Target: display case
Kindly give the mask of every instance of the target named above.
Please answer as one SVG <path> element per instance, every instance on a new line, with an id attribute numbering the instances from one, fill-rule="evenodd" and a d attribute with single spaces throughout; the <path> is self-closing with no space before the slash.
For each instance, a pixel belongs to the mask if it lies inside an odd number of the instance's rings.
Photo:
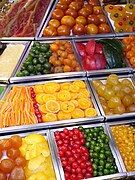
<path id="1" fill-rule="evenodd" d="M 1 13 L 0 15 L 1 25 L 0 40 L 9 40 L 7 41 L 14 40 L 25 40 L 23 41 L 31 40 L 29 41 L 34 40 L 35 37 L 38 32 L 42 26 L 44 21 L 46 20 L 48 13 L 49 13 L 54 2 L 53 0 L 42 1 L 42 0 L 30 2 L 24 1 L 9 0 L 7 1 L 2 1 L 1 4 Z M 38 15 L 39 13 L 39 17 Z"/>
<path id="2" fill-rule="evenodd" d="M 126 109 L 127 108 L 127 104 L 126 103 L 125 108 L 123 107 L 122 109 L 120 108 L 119 107 L 116 111 L 115 106 L 116 104 L 116 109 L 119 105 L 122 106 L 124 105 L 121 105 L 125 103 L 126 96 L 127 92 L 123 97 L 121 97 L 123 93 L 120 91 L 124 91 L 120 89 L 115 91 L 113 88 L 113 85 L 110 89 L 109 84 L 107 84 L 107 77 L 109 77 L 110 75 L 106 77 L 94 78 L 88 78 L 88 80 L 89 82 L 95 97 L 101 111 L 101 113 L 105 118 L 107 122 L 110 121 L 122 120 L 124 118 L 128 118 L 126 119 L 133 118 L 135 115 L 134 110 L 130 111 L 131 110 Z M 114 77 L 119 78 L 116 80 L 121 83 L 125 79 L 130 83 L 134 90 L 134 82 L 133 75 L 131 74 L 127 76 L 123 75 L 119 76 L 115 75 L 112 74 L 111 76 Z M 95 90 L 93 82 L 95 81 L 96 82 L 101 82 L 101 87 L 102 85 L 103 89 L 102 88 L 100 89 L 97 85 L 96 90 Z M 128 102 L 133 103 L 133 107 L 134 105 L 134 103 L 132 97 L 132 93 L 134 94 L 133 92 L 128 92 L 128 97 L 130 96 L 131 101 Z M 114 99 L 115 95 L 117 97 L 119 97 L 117 101 L 118 102 L 119 100 L 119 103 L 115 104 L 117 102 Z M 107 101 L 107 108 L 106 106 L 103 101 L 104 101 L 104 98 L 101 97 L 105 97 L 105 98 Z M 128 86 L 127 84 L 123 84 L 123 88 Z M 103 91 L 105 90 L 105 88 L 103 87 L 106 87 L 106 90 L 108 89 L 108 92 Z M 114 102 L 113 107 L 110 103 Z M 108 111 L 108 106 L 111 109 L 109 110 Z M 115 82 L 115 78 L 114 78 L 114 82 Z M 108 86 L 104 86 L 105 84 Z M 118 95 L 120 92 L 120 96 Z M 109 111 L 112 110 L 112 112 Z M 116 91 L 118 90 L 119 92 Z M 130 90 L 132 91 L 132 89 Z"/>
<path id="3" fill-rule="evenodd" d="M 90 87 L 88 83 L 87 78 L 79 78 L 69 79 L 65 79 L 52 81 L 44 81 L 27 83 L 15 84 L 9 85 L 7 89 L 2 98 L 2 101 L 6 103 L 2 106 L 1 110 L 0 115 L 1 113 L 1 118 L 5 118 L 4 124 L 2 126 L 1 133 L 7 133 L 13 131 L 15 132 L 19 130 L 19 131 L 23 131 L 29 129 L 33 130 L 38 129 L 45 129 L 58 127 L 67 125 L 80 124 L 87 124 L 90 120 L 92 124 L 93 123 L 96 122 L 100 122 L 104 120 L 104 118 L 101 114 Z M 58 91 L 60 97 L 60 92 L 61 90 L 63 92 L 61 96 L 65 99 L 66 97 L 67 101 L 63 100 L 63 102 L 69 102 L 73 100 L 75 100 L 68 105 L 70 108 L 70 106 L 74 109 L 70 109 L 69 107 L 68 109 L 63 111 L 67 113 L 58 116 L 58 114 L 61 110 L 60 109 L 56 112 L 55 117 L 59 116 L 58 120 L 56 117 L 53 121 L 51 120 L 52 116 L 48 119 L 50 120 L 45 120 L 46 118 L 46 114 L 51 113 L 49 112 L 54 112 L 53 109 L 50 110 L 50 109 L 46 111 L 44 106 L 46 106 L 46 101 L 52 101 L 52 103 L 49 108 L 54 107 L 54 103 L 55 104 L 60 108 L 61 103 L 61 97 L 58 98 L 58 95 L 56 91 L 56 98 L 53 94 L 48 97 L 47 92 L 37 92 L 42 89 L 40 88 L 46 85 L 51 89 L 49 85 L 49 83 L 52 87 L 54 85 L 58 85 L 59 89 L 61 84 L 64 84 L 62 88 L 66 87 L 70 85 L 74 85 L 73 82 L 78 82 L 84 85 L 83 91 L 79 92 L 70 93 L 68 90 L 60 89 Z M 3 113 L 7 107 L 5 105 L 9 103 L 11 102 L 9 101 L 14 102 L 12 106 L 15 108 L 12 113 L 17 113 L 17 108 L 19 114 L 16 114 L 17 120 L 17 122 L 12 124 L 8 124 L 7 113 L 7 111 L 5 115 Z M 87 101 L 86 104 L 89 107 L 85 106 L 82 112 L 78 106 L 76 111 L 72 119 L 71 114 L 66 112 L 69 110 L 69 112 L 70 112 L 76 109 L 76 103 L 78 104 L 78 99 L 83 99 Z M 84 113 L 85 109 L 91 107 L 92 111 L 90 116 L 84 116 Z M 20 117 L 20 112 L 22 115 L 22 111 L 27 111 L 28 106 L 29 108 L 29 112 L 26 112 L 27 116 L 28 114 L 27 119 L 25 119 L 25 115 L 24 115 Z M 17 101 L 19 102 L 21 107 L 18 109 L 19 103 L 17 106 L 16 101 L 16 97 L 19 97 L 20 96 L 23 98 Z M 26 120 L 29 119 L 30 112 L 33 118 L 28 122 L 25 125 L 24 119 Z M 41 96 L 37 94 L 45 95 L 44 101 L 43 102 L 42 97 L 35 97 L 37 96 Z M 43 119 L 42 120 L 39 116 L 39 121 L 38 118 L 38 114 L 41 114 Z M 18 93 L 13 97 L 12 98 L 13 93 Z M 37 104 L 33 107 L 33 102 Z M 24 110 L 21 110 L 22 106 L 23 104 Z M 26 109 L 24 106 L 28 104 L 28 105 Z M 63 107 L 66 107 L 66 105 L 63 105 Z M 84 106 L 86 105 L 82 102 Z M 79 112 L 78 113 L 78 108 L 79 108 Z M 83 93 L 83 92 L 87 94 L 83 94 Z M 71 94 L 73 95 L 71 98 Z M 11 97 L 11 101 L 9 98 Z M 27 103 L 25 104 L 25 100 Z M 19 124 L 19 128 L 18 130 L 18 126 Z M 93 113 L 92 113 L 94 111 L 94 115 Z M 41 85 L 40 87 L 38 86 Z M 21 87 L 20 89 L 18 88 Z"/>
<path id="4" fill-rule="evenodd" d="M 12 75 L 17 70 L 19 65 L 21 62 L 26 52 L 28 47 L 29 47 L 29 42 L 27 41 L 2 41 L 0 45 L 1 45 L 0 50 L 0 66 L 1 70 L 0 75 L 0 82 L 7 83 L 9 83 L 9 80 Z"/>
<path id="5" fill-rule="evenodd" d="M 129 166 L 130 162 L 126 163 L 126 158 L 125 158 L 124 157 L 125 152 L 122 150 L 124 150 L 123 147 L 123 143 L 126 143 L 124 139 L 126 137 L 127 138 L 129 130 L 130 130 L 130 127 L 132 127 L 131 130 L 131 135 L 132 133 L 134 137 L 134 124 L 135 126 L 134 122 L 135 122 L 134 120 L 130 120 L 128 121 L 124 119 L 123 120 L 122 122 L 112 122 L 106 123 L 106 125 L 109 135 L 113 142 L 113 145 L 120 163 L 122 166 L 123 171 L 127 173 L 127 179 L 131 179 L 133 178 L 134 180 L 135 176 L 135 171 L 130 169 L 129 170 L 128 164 Z M 125 129 L 126 130 L 124 135 L 126 136 L 123 138 L 120 134 L 123 130 L 123 133 Z M 122 139 L 120 144 L 117 136 L 117 133 L 119 134 L 120 138 L 122 138 Z M 125 147 L 129 148 L 130 143 L 125 146 Z M 130 151 L 129 157 L 131 153 L 132 155 L 132 148 Z M 134 161 L 134 158 L 132 157 L 131 156 L 131 160 Z M 116 131 L 117 128 L 117 132 Z M 125 156 L 126 157 L 126 154 Z"/>
<path id="6" fill-rule="evenodd" d="M 27 178 L 31 176 L 35 173 L 40 173 L 36 175 L 36 178 L 39 174 L 42 177 L 46 176 L 49 178 L 49 176 L 50 176 L 55 179 L 60 180 L 60 175 L 58 167 L 53 148 L 54 145 L 52 143 L 49 131 L 47 130 L 42 130 L 44 131 L 39 131 L 16 133 L 12 132 L 12 134 L 8 135 L 4 135 L 0 137 L 1 142 L 5 140 L 6 141 L 10 140 L 12 143 L 11 147 L 11 151 L 14 150 L 14 146 L 16 146 L 16 154 L 14 155 L 15 159 L 11 156 L 14 156 L 10 152 L 8 148 L 4 148 L 2 157 L 1 161 L 2 163 L 2 159 L 7 159 L 10 163 L 11 159 L 15 166 L 14 168 L 18 167 L 22 168 L 21 171 L 17 169 L 18 171 L 23 173 L 19 174 L 19 175 L 24 177 Z M 16 160 L 18 156 L 20 157 L 19 153 L 24 159 L 25 157 L 25 164 L 27 160 L 27 165 L 25 165 L 25 170 L 24 169 L 24 161 L 20 163 L 20 166 L 15 165 L 19 163 L 20 162 Z M 16 172 L 17 171 L 13 169 L 10 173 L 6 173 L 7 177 L 10 175 L 12 176 L 12 171 Z M 41 173 L 40 169 L 43 169 L 45 174 Z M 14 177 L 19 176 L 15 173 Z M 35 162 L 35 160 L 37 164 L 34 166 Z M 49 167 L 47 169 L 46 165 L 47 166 Z M 38 149 L 37 151 L 37 147 L 38 145 Z M 18 140 L 18 142 L 15 141 Z"/>
<path id="7" fill-rule="evenodd" d="M 58 68 L 52 64 L 49 63 L 51 56 L 52 54 L 53 56 L 53 51 L 49 50 L 51 49 L 50 46 L 56 41 L 36 41 L 36 43 L 40 43 L 41 48 L 45 48 L 49 49 L 45 52 L 41 51 L 40 52 L 38 48 L 37 50 L 37 54 L 34 54 L 29 62 L 30 65 L 32 65 L 33 69 L 31 72 L 31 68 L 29 72 L 32 73 L 25 76 L 25 75 L 18 77 L 17 76 L 18 72 L 23 69 L 22 68 L 23 64 L 25 63 L 32 52 L 32 49 L 36 48 L 34 45 L 34 41 L 31 42 L 29 47 L 27 50 L 27 51 L 20 64 L 14 73 L 13 73 L 11 78 L 10 79 L 10 83 L 25 82 L 38 81 L 40 80 L 65 78 L 72 77 L 84 77 L 86 76 L 86 72 L 84 70 L 82 66 L 81 61 L 76 50 L 73 46 L 73 42 L 71 40 L 67 41 L 71 46 L 72 50 L 73 51 L 69 53 L 67 52 L 67 56 L 65 59 L 67 58 L 68 60 L 68 54 L 70 54 L 70 53 L 75 56 L 76 61 L 80 67 L 79 72 L 77 69 L 77 71 L 73 69 L 73 71 L 69 72 L 64 72 L 62 69 L 63 73 L 60 71 L 55 71 L 56 68 L 63 69 L 64 66 L 63 61 L 58 67 Z M 36 67 L 37 66 L 39 65 L 42 66 L 43 70 L 45 69 L 44 65 L 45 65 L 47 61 L 51 67 L 52 68 L 48 70 L 48 72 L 41 71 L 37 71 L 37 70 Z M 58 59 L 60 55 L 58 53 L 62 52 L 62 50 L 58 50 L 55 58 L 55 60 L 61 61 Z M 35 63 L 34 61 L 36 58 L 37 62 Z M 42 57 L 39 56 L 43 53 Z M 48 57 L 48 53 L 52 53 L 49 55 Z M 36 70 L 37 72 L 36 74 L 35 72 Z M 42 47 L 45 46 L 47 46 L 46 47 Z M 56 54 L 56 52 L 54 52 L 55 54 Z M 27 68 L 24 69 L 27 70 Z M 54 70 L 54 71 L 52 70 L 53 68 Z M 34 53 L 36 53 L 35 51 Z M 72 64 L 72 61 L 71 62 Z"/>
<path id="8" fill-rule="evenodd" d="M 124 165 L 120 163 L 117 157 L 115 150 L 113 146 L 113 142 L 107 131 L 105 124 L 101 124 L 103 123 L 99 124 L 87 125 L 80 126 L 83 127 L 85 129 L 90 129 L 90 128 L 94 130 L 95 129 L 102 127 L 102 128 L 104 132 L 109 138 L 109 146 L 113 156 L 115 160 L 116 165 L 118 169 L 118 172 L 113 174 L 107 175 L 105 175 L 93 176 L 92 179 L 103 179 L 101 180 L 108 179 L 124 179 L 126 176 L 126 172 L 124 172 L 121 166 Z M 61 161 L 62 156 L 59 155 L 60 150 L 57 149 L 61 146 L 57 144 L 59 140 L 57 140 L 55 139 L 58 133 L 60 137 L 60 133 L 65 132 L 63 128 L 59 128 L 58 130 L 57 128 L 55 129 L 50 130 L 50 132 L 53 144 L 54 144 L 54 149 L 56 157 L 58 163 L 59 171 L 60 169 L 61 179 L 65 180 L 66 171 L 67 173 L 66 169 L 63 165 Z M 69 135 L 70 133 L 69 131 L 73 131 L 71 132 L 77 131 L 79 130 L 75 130 L 80 128 L 78 126 L 74 126 L 70 127 L 66 126 L 66 131 L 68 128 Z M 92 157 L 93 157 L 90 150 L 89 149 L 90 157 L 90 162 Z M 63 166 L 65 170 L 65 171 L 63 170 Z M 70 141 L 69 139 L 69 143 L 70 145 Z M 64 176 L 64 171 L 65 173 L 65 175 Z M 94 163 L 93 160 L 92 163 Z M 74 157 L 74 152 L 73 155 Z M 90 179 L 92 178 L 87 178 Z M 83 146 L 85 146 L 84 144 Z M 100 153 L 99 151 L 98 153 Z M 93 165 L 92 167 L 94 167 Z M 95 145 L 96 147 L 96 144 Z M 71 147 L 72 149 L 72 146 Z"/>
<path id="9" fill-rule="evenodd" d="M 62 2 L 61 4 L 59 0 L 56 0 L 54 4 L 41 30 L 39 34 L 36 38 L 36 40 L 58 39 L 77 39 L 81 37 L 82 38 L 88 38 L 89 36 L 89 35 L 94 38 L 95 37 L 101 37 L 105 36 L 107 37 L 111 37 L 115 36 L 114 32 L 110 23 L 110 22 L 107 17 L 104 17 L 105 19 L 103 23 L 106 24 L 105 27 L 101 28 L 102 29 L 101 32 L 99 31 L 95 21 L 91 22 L 90 20 L 88 23 L 89 24 L 94 24 L 94 27 L 89 27 L 96 30 L 91 31 L 87 33 L 85 33 L 85 25 L 87 25 L 88 17 L 88 15 L 90 15 L 95 11 L 91 9 L 95 6 L 91 6 L 90 10 L 89 7 L 89 6 L 87 1 L 84 1 L 82 5 L 80 2 L 80 6 L 74 4 L 76 3 L 72 2 L 63 6 L 61 6 Z M 82 17 L 84 13 L 88 13 L 84 15 L 85 19 L 83 22 L 85 21 L 84 25 L 82 28 L 82 29 L 84 29 L 79 32 L 74 31 L 76 30 L 71 30 L 73 29 L 73 25 L 78 24 L 76 19 L 81 16 Z M 72 20 L 69 21 L 69 23 L 71 22 L 70 32 L 69 29 L 64 29 L 64 27 L 61 27 L 60 24 L 65 25 L 65 20 L 61 23 L 61 18 L 67 16 L 70 20 L 70 16 Z M 51 19 L 57 19 L 59 22 L 57 26 L 52 30 L 51 27 L 49 30 L 49 23 Z M 55 14 L 55 9 L 60 9 L 63 11 L 68 11 L 70 8 L 77 12 L 74 13 L 76 14 L 69 14 L 72 12 L 66 12 L 65 16 L 64 16 L 63 12 L 57 13 L 57 11 Z M 105 15 L 104 14 L 104 11 L 99 1 L 96 1 L 95 8 L 96 7 L 100 7 L 101 14 Z M 86 8 L 85 10 L 87 4 L 88 6 L 88 11 Z M 58 14 L 61 14 L 61 16 L 59 15 L 58 16 L 60 17 L 56 17 L 57 15 Z M 83 12 L 79 12 L 79 10 L 83 10 Z M 97 24 L 102 24 L 102 22 L 101 22 Z M 96 12 L 95 15 L 96 16 L 97 16 Z M 54 16 L 53 14 L 54 11 Z M 78 16 L 77 14 L 78 12 Z M 47 31 L 46 29 L 47 27 Z"/>
<path id="10" fill-rule="evenodd" d="M 124 54 L 122 49 L 123 49 L 120 39 L 115 38 L 111 39 L 113 38 L 102 37 L 101 39 L 95 38 L 82 39 L 78 40 L 74 40 L 74 45 L 80 57 L 83 67 L 87 73 L 87 77 L 98 76 L 104 76 L 111 73 L 120 74 L 127 74 L 132 72 L 132 68 L 129 62 L 126 58 Z M 113 45 L 113 49 L 112 47 Z M 82 53 L 82 57 L 81 55 Z M 120 65 L 119 63 L 120 61 Z"/>

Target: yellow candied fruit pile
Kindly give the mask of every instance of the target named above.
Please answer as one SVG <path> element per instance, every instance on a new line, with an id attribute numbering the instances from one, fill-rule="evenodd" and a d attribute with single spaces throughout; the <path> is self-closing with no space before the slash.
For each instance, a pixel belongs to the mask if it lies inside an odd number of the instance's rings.
<path id="1" fill-rule="evenodd" d="M 86 89 L 86 85 L 84 81 L 80 80 L 76 80 L 72 82 L 65 82 L 61 83 L 53 82 L 49 82 L 45 84 L 41 85 L 36 85 L 34 86 L 34 90 L 36 94 L 36 101 L 39 105 L 39 109 L 42 114 L 42 118 L 43 122 L 48 122 L 60 120 L 65 120 L 79 118 L 90 117 L 95 116 L 98 114 L 97 113 L 90 98 L 90 94 L 88 90 Z"/>
<path id="2" fill-rule="evenodd" d="M 115 139 L 117 145 L 120 152 L 125 165 L 127 171 L 130 172 L 135 171 L 135 128 L 133 126 L 119 125 L 120 126 L 115 126 L 111 127 L 112 132 Z"/>
<path id="3" fill-rule="evenodd" d="M 35 180 L 41 178 L 39 179 L 50 180 L 56 180 L 52 163 L 50 152 L 47 141 L 46 140 L 42 135 L 38 134 L 31 134 L 22 139 L 22 145 L 20 148 L 21 153 L 25 158 L 27 161 L 27 163 L 25 169 L 25 173 L 27 180 Z"/>

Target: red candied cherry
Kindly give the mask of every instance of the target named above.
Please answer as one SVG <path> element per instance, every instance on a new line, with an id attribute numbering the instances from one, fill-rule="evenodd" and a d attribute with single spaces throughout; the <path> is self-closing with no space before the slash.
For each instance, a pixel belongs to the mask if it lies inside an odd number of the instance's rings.
<path id="1" fill-rule="evenodd" d="M 77 180 L 81 180 L 85 178 L 84 177 L 83 174 L 79 173 L 77 176 Z"/>
<path id="2" fill-rule="evenodd" d="M 76 173 L 76 169 L 72 168 L 71 172 L 73 173 L 71 174 L 75 174 Z"/>
<path id="3" fill-rule="evenodd" d="M 81 161 L 80 166 L 83 170 L 84 169 L 87 167 L 86 163 L 82 162 Z"/>
<path id="4" fill-rule="evenodd" d="M 72 165 L 72 167 L 76 169 L 78 166 L 77 162 L 73 162 Z"/>
<path id="5" fill-rule="evenodd" d="M 65 171 L 69 172 L 70 173 L 72 169 L 70 165 L 68 165 L 65 167 Z"/>
<path id="6" fill-rule="evenodd" d="M 56 135 L 55 138 L 56 142 L 61 139 L 61 136 L 60 135 Z"/>
<path id="7" fill-rule="evenodd" d="M 69 180 L 71 175 L 69 174 L 71 173 L 65 172 L 65 179 L 68 180 Z"/>
<path id="8" fill-rule="evenodd" d="M 69 161 L 72 165 L 73 161 L 74 163 L 76 159 L 73 157 L 69 157 Z"/>
<path id="9" fill-rule="evenodd" d="M 92 176 L 92 174 L 88 173 L 86 173 L 85 176 L 85 178 L 91 178 Z"/>
<path id="10" fill-rule="evenodd" d="M 76 174 L 72 174 L 71 176 L 71 180 L 76 180 L 77 179 Z"/>
<path id="11" fill-rule="evenodd" d="M 64 134 L 68 135 L 69 134 L 69 130 L 66 128 L 64 128 L 63 131 Z"/>
<path id="12" fill-rule="evenodd" d="M 68 165 L 68 161 L 64 160 L 63 162 L 62 160 L 62 166 L 65 167 Z"/>
<path id="13" fill-rule="evenodd" d="M 59 132 L 58 130 L 54 132 L 55 136 L 58 135 L 60 135 L 60 130 Z"/>
<path id="14" fill-rule="evenodd" d="M 112 10 L 113 8 L 113 6 L 110 6 L 109 9 Z"/>
<path id="15" fill-rule="evenodd" d="M 78 174 L 82 172 L 80 167 L 77 167 L 76 170 L 76 174 Z"/>
<path id="16" fill-rule="evenodd" d="M 89 166 L 88 168 L 87 166 L 87 172 L 91 174 L 93 173 L 93 168 Z"/>

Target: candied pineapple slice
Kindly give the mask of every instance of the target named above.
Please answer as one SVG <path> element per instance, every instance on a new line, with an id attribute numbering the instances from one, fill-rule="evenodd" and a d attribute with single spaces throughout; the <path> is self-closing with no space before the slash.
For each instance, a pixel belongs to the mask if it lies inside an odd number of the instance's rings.
<path id="1" fill-rule="evenodd" d="M 41 143 L 45 141 L 45 139 L 42 135 L 38 134 L 31 134 L 26 137 L 25 138 L 26 143 L 28 144 Z"/>
<path id="2" fill-rule="evenodd" d="M 26 143 L 22 141 L 22 145 L 19 149 L 23 157 L 24 156 L 26 155 L 27 148 L 27 144 Z"/>
<path id="3" fill-rule="evenodd" d="M 28 168 L 31 170 L 36 170 L 41 164 L 42 163 L 45 161 L 45 157 L 42 155 L 40 155 L 36 157 L 31 159 L 28 163 Z"/>
<path id="4" fill-rule="evenodd" d="M 37 172 L 37 173 L 30 176 L 27 180 L 48 180 L 48 177 L 45 173 L 41 172 Z"/>

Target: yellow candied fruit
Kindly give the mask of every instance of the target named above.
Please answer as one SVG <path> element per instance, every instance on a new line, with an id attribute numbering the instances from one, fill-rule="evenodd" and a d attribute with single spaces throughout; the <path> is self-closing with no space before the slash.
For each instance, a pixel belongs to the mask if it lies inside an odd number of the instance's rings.
<path id="1" fill-rule="evenodd" d="M 135 169 L 135 136 L 134 131 L 135 133 L 135 128 L 133 126 L 119 125 L 120 126 L 115 126 L 111 127 L 112 132 L 117 145 L 120 152 L 126 168 L 128 172 L 134 171 Z"/>

